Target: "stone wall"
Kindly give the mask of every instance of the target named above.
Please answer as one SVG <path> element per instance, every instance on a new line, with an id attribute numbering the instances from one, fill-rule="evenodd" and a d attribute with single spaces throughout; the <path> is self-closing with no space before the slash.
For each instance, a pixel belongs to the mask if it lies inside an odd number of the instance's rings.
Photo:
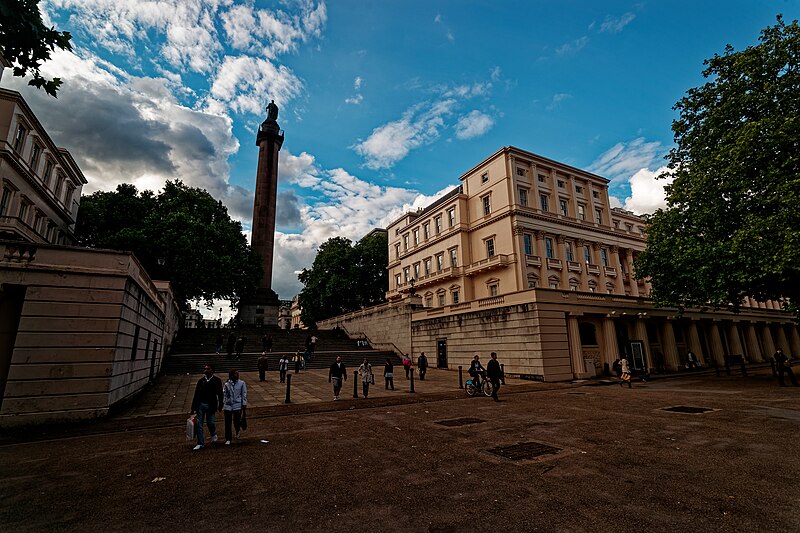
<path id="1" fill-rule="evenodd" d="M 400 302 L 383 304 L 318 322 L 317 326 L 323 329 L 342 328 L 353 338 L 357 338 L 362 334 L 367 337 L 374 349 L 395 351 L 399 356 L 403 353 L 412 353 L 416 348 L 412 350 L 411 335 L 411 314 L 413 307 L 406 301 Z"/>

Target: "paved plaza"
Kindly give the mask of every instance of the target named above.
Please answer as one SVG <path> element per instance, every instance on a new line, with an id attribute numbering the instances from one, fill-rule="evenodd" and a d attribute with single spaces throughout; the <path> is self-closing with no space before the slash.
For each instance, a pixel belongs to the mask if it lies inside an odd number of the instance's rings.
<path id="1" fill-rule="evenodd" d="M 476 527 L 515 531 L 800 531 L 800 461 L 795 453 L 800 426 L 800 388 L 779 388 L 767 369 L 745 378 L 694 375 L 635 384 L 631 390 L 613 385 L 521 383 L 502 389 L 500 404 L 485 398 L 467 398 L 459 390 L 388 394 L 369 399 L 319 400 L 289 405 L 254 407 L 249 428 L 233 446 L 213 445 L 194 453 L 182 434 L 185 414 L 116 419 L 66 433 L 28 439 L 6 435 L 0 441 L 1 496 L 0 529 L 7 531 L 79 530 L 84 531 L 464 531 Z M 443 383 L 450 383 L 454 373 L 441 371 Z M 308 382 L 322 381 L 324 376 L 309 373 Z"/>

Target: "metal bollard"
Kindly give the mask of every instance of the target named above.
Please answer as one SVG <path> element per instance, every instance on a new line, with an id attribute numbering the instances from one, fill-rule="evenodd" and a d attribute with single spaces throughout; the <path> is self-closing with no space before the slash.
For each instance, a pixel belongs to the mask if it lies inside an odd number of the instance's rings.
<path id="1" fill-rule="evenodd" d="M 414 379 L 415 369 L 411 367 L 410 372 L 410 393 L 415 393 Z"/>
<path id="2" fill-rule="evenodd" d="M 730 356 L 725 354 L 724 359 L 724 364 L 727 377 L 731 375 L 730 362 Z"/>
<path id="3" fill-rule="evenodd" d="M 291 382 L 292 374 L 287 373 L 286 380 L 286 388 L 285 403 L 289 404 L 290 403 L 291 403 L 290 397 L 291 391 Z"/>
<path id="4" fill-rule="evenodd" d="M 503 385 L 507 384 L 505 382 L 505 375 L 504 368 L 504 364 L 500 364 L 501 368 L 501 384 Z"/>
<path id="5" fill-rule="evenodd" d="M 459 389 L 463 389 L 464 388 L 463 381 L 463 376 L 462 372 L 463 372 L 462 366 L 458 366 L 459 378 Z"/>
<path id="6" fill-rule="evenodd" d="M 716 358 L 712 358 L 713 365 L 715 370 L 716 376 L 719 377 L 721 376 L 718 362 L 717 362 Z"/>
<path id="7" fill-rule="evenodd" d="M 776 366 L 774 358 L 770 358 L 770 363 L 773 376 L 773 377 L 777 377 L 777 373 Z"/>
<path id="8" fill-rule="evenodd" d="M 741 368 L 742 374 L 745 377 L 747 377 L 747 371 L 746 367 L 745 360 L 744 356 L 741 356 L 740 361 Z"/>
<path id="9" fill-rule="evenodd" d="M 353 375 L 354 375 L 353 382 L 353 398 L 358 398 L 358 372 L 354 370 Z"/>

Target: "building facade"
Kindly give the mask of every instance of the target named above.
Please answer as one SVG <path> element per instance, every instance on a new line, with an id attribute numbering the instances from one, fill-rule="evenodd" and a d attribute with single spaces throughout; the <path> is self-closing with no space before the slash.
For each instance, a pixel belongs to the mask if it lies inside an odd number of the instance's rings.
<path id="1" fill-rule="evenodd" d="M 675 309 L 655 308 L 647 298 L 649 283 L 635 278 L 632 265 L 645 246 L 645 224 L 640 217 L 610 204 L 607 179 L 514 147 L 504 147 L 461 176 L 461 185 L 429 206 L 404 215 L 389 226 L 389 285 L 386 298 L 392 303 L 411 302 L 410 336 L 414 351 L 436 353 L 439 366 L 467 365 L 475 351 L 485 354 L 493 350 L 503 354 L 507 372 L 542 380 L 561 380 L 586 377 L 603 372 L 619 355 L 627 356 L 635 369 L 674 371 L 687 364 L 686 353 L 691 350 L 705 362 L 724 364 L 725 356 L 740 356 L 757 363 L 772 355 L 777 345 L 794 354 L 800 354 L 800 338 L 791 316 L 781 310 L 780 303 L 748 301 L 739 315 L 724 310 L 694 309 L 679 316 Z M 352 333 L 360 330 L 355 324 L 332 320 Z M 356 320 L 367 325 L 362 312 Z"/>

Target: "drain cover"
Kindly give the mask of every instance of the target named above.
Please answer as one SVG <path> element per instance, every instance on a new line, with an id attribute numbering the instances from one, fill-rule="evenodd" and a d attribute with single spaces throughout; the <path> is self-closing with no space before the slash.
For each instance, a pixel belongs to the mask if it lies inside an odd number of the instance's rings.
<path id="1" fill-rule="evenodd" d="M 485 422 L 485 420 L 476 418 L 460 418 L 456 419 L 452 419 L 437 421 L 436 424 L 442 425 L 448 427 L 457 427 L 466 425 L 477 424 Z"/>
<path id="2" fill-rule="evenodd" d="M 707 412 L 714 411 L 714 409 L 710 408 L 701 407 L 685 406 L 674 406 L 670 407 L 661 409 L 668 412 L 672 412 L 688 414 L 703 414 Z"/>
<path id="3" fill-rule="evenodd" d="M 512 460 L 521 460 L 532 459 L 544 455 L 552 455 L 558 453 L 562 449 L 537 442 L 526 442 L 513 445 L 497 447 L 487 450 L 490 453 Z"/>

